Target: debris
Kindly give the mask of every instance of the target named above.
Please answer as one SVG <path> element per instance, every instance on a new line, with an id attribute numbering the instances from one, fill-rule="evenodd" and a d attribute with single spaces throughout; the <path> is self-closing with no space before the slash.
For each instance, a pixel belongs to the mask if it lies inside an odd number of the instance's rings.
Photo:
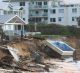
<path id="1" fill-rule="evenodd" d="M 45 42 L 46 46 L 50 47 L 48 48 L 51 49 L 57 53 L 59 54 L 57 55 L 61 55 L 62 59 L 66 58 L 67 57 L 72 57 L 75 50 L 76 49 L 74 49 L 70 46 L 64 42 L 60 41 L 47 40 Z"/>
<path id="2" fill-rule="evenodd" d="M 65 60 L 63 61 L 68 62 L 73 62 L 73 57 L 69 57 L 71 58 L 65 58 Z"/>
<path id="3" fill-rule="evenodd" d="M 24 36 L 21 40 L 21 36 L 19 39 L 19 37 L 13 40 L 9 41 L 5 44 L 1 44 L 0 47 L 0 67 L 6 69 L 6 70 L 9 69 L 11 70 L 12 68 L 12 73 L 22 73 L 22 71 L 31 72 L 49 72 L 53 70 L 51 69 L 56 69 L 59 67 L 55 64 L 51 64 L 55 61 L 51 61 L 48 63 L 44 61 L 48 59 L 50 60 L 47 61 L 51 60 L 49 58 L 51 58 L 52 54 L 54 58 L 56 58 L 61 59 L 58 57 L 62 56 L 58 53 L 56 54 L 55 52 L 51 50 L 52 49 L 48 47 L 50 46 L 46 46 L 45 41 L 45 39 L 44 38 L 36 37 L 31 37 L 33 36 L 29 37 L 30 36 L 26 37 L 24 39 Z M 67 59 L 66 62 L 71 62 L 71 59 Z"/>

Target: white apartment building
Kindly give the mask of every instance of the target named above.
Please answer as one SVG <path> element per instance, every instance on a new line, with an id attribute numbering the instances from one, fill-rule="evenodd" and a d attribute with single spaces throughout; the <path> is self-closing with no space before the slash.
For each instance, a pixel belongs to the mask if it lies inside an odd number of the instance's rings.
<path id="1" fill-rule="evenodd" d="M 13 9 L 11 4 L 10 6 L 10 3 L 2 2 L 1 2 L 0 3 L 0 15 L 17 15 L 22 18 L 24 13 L 23 10 L 19 9 Z"/>
<path id="2" fill-rule="evenodd" d="M 19 1 L 21 0 L 3 0 L 4 3 L 9 3 L 10 9 L 7 11 L 6 9 L 6 14 L 13 14 L 17 15 L 23 19 L 24 21 L 25 19 L 25 21 L 28 25 L 29 13 L 29 1 L 25 0 Z M 23 3 L 23 1 L 24 1 L 24 2 Z"/>
<path id="3" fill-rule="evenodd" d="M 77 17 L 79 17 L 80 15 L 80 4 L 66 4 L 62 1 L 58 0 L 2 0 L 5 2 L 9 2 L 13 9 L 13 10 L 18 9 L 18 11 L 21 7 L 23 9 L 22 18 L 27 22 L 25 23 L 31 22 L 36 23 L 40 23 L 53 24 L 54 23 L 62 25 L 71 25 L 69 26 L 75 25 L 73 26 L 77 25 Z"/>

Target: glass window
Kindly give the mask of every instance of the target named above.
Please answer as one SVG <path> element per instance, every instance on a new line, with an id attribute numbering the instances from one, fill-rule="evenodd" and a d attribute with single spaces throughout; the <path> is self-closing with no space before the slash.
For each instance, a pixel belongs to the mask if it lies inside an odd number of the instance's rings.
<path id="1" fill-rule="evenodd" d="M 20 6 L 25 6 L 25 2 L 20 2 Z"/>
<path id="2" fill-rule="evenodd" d="M 77 21 L 77 17 L 72 17 L 72 21 Z"/>
<path id="3" fill-rule="evenodd" d="M 36 14 L 39 14 L 38 10 L 37 12 L 36 10 Z"/>
<path id="4" fill-rule="evenodd" d="M 8 14 L 8 12 L 6 11 L 4 11 L 4 14 Z"/>
<path id="5" fill-rule="evenodd" d="M 42 5 L 42 2 L 36 2 L 36 5 Z"/>
<path id="6" fill-rule="evenodd" d="M 59 16 L 58 21 L 62 21 L 61 16 L 60 18 Z"/>
<path id="7" fill-rule="evenodd" d="M 25 21 L 25 18 L 22 19 Z"/>
<path id="8" fill-rule="evenodd" d="M 72 13 L 77 13 L 77 8 L 73 8 L 72 11 Z"/>
<path id="9" fill-rule="evenodd" d="M 50 22 L 56 22 L 56 18 L 50 18 Z"/>
<path id="10" fill-rule="evenodd" d="M 34 4 L 34 2 L 31 3 Z"/>
<path id="11" fill-rule="evenodd" d="M 75 17 L 72 17 L 72 21 L 75 21 Z"/>
<path id="12" fill-rule="evenodd" d="M 47 5 L 47 2 L 44 2 L 44 5 Z"/>
<path id="13" fill-rule="evenodd" d="M 1 15 L 1 10 L 0 13 Z"/>
<path id="14" fill-rule="evenodd" d="M 63 21 L 63 17 L 59 17 L 58 20 L 59 22 Z"/>
<path id="15" fill-rule="evenodd" d="M 14 14 L 18 14 L 18 11 L 14 11 Z"/>
<path id="16" fill-rule="evenodd" d="M 11 25 L 8 25 L 8 29 L 11 30 Z"/>
<path id="17" fill-rule="evenodd" d="M 50 13 L 55 14 L 56 13 L 56 9 L 54 9 L 50 11 L 52 12 Z"/>
<path id="18" fill-rule="evenodd" d="M 46 13 L 49 11 L 46 9 L 43 11 Z"/>
<path id="19" fill-rule="evenodd" d="M 59 13 L 64 13 L 64 9 L 59 9 Z"/>
<path id="20" fill-rule="evenodd" d="M 18 25 L 18 30 L 21 30 L 21 25 Z"/>
<path id="21" fill-rule="evenodd" d="M 44 20 L 48 20 L 48 18 L 44 18 Z"/>

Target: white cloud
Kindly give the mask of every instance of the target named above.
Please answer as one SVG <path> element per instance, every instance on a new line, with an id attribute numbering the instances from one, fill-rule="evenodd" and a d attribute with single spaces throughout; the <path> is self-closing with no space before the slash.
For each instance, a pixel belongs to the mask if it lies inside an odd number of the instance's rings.
<path id="1" fill-rule="evenodd" d="M 80 3 L 80 0 L 61 0 L 65 2 L 63 3 L 69 4 L 74 3 L 72 4 L 79 3 Z M 0 0 L 1 3 L 2 0 Z"/>
<path id="2" fill-rule="evenodd" d="M 80 0 L 62 0 L 65 2 L 63 3 L 70 4 L 76 4 L 76 3 L 80 4 Z"/>
<path id="3" fill-rule="evenodd" d="M 2 0 L 0 0 L 1 3 Z"/>

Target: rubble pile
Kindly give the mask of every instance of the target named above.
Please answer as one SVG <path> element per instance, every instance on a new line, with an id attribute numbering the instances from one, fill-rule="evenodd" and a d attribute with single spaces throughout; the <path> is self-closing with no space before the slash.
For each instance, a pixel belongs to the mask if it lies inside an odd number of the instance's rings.
<path id="1" fill-rule="evenodd" d="M 22 40 L 18 39 L 20 40 L 11 41 L 8 43 L 7 43 L 5 48 L 1 49 L 0 50 L 0 55 L 1 53 L 0 58 L 0 63 L 1 61 L 0 65 L 1 63 L 0 67 L 3 68 L 8 69 L 6 68 L 10 69 L 14 69 L 12 68 L 17 69 L 25 71 L 34 72 L 40 72 L 49 71 L 49 64 L 48 66 L 45 62 L 44 64 L 44 59 L 47 55 L 43 52 L 44 44 L 44 40 L 37 38 L 39 39 L 33 38 L 26 38 L 24 39 L 20 39 Z"/>
<path id="2" fill-rule="evenodd" d="M 46 62 L 45 62 L 48 58 L 48 62 L 50 58 L 55 55 L 56 57 L 54 58 L 59 57 L 59 54 L 58 54 L 50 49 L 45 45 L 45 39 L 41 38 L 31 37 L 27 37 L 25 38 L 20 38 L 22 39 L 18 38 L 11 41 L 9 41 L 5 44 L 2 44 L 0 47 L 0 68 L 2 68 L 14 71 L 18 70 L 20 71 L 35 72 L 50 72 L 51 67 L 53 69 L 58 68 L 58 66 L 57 66 L 54 64 L 53 64 Z M 19 72 L 13 72 L 16 73 L 21 73 Z"/>

